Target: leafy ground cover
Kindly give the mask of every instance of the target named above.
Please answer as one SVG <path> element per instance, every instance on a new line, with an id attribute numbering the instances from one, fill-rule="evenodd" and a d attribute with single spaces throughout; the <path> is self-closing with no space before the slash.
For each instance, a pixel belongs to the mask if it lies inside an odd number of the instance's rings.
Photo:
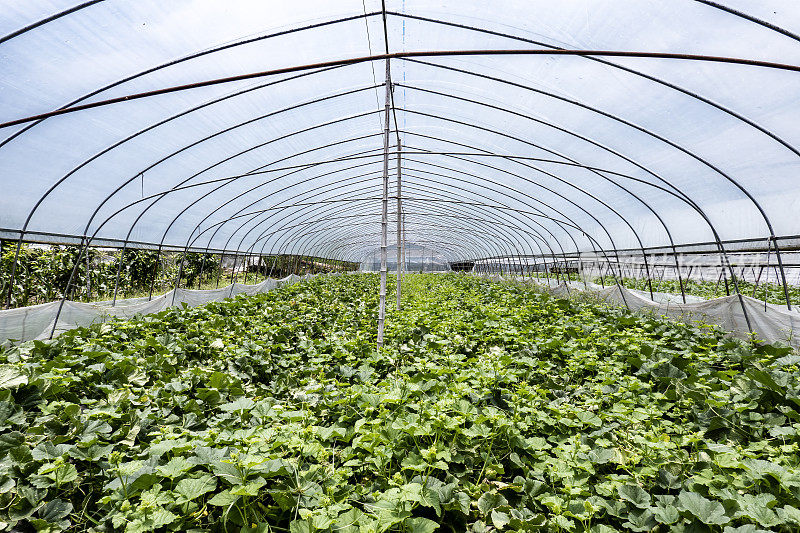
<path id="1" fill-rule="evenodd" d="M 33 342 L 0 353 L 0 520 L 5 529 L 52 531 L 279 531 L 301 532 L 458 531 L 797 531 L 800 526 L 800 413 L 800 357 L 779 346 L 751 346 L 727 339 L 710 327 L 668 322 L 590 303 L 552 298 L 525 287 L 456 275 L 407 275 L 403 311 L 388 314 L 386 349 L 376 353 L 377 275 L 323 276 L 266 294 L 69 331 L 51 343 Z"/>
<path id="2" fill-rule="evenodd" d="M 742 294 L 772 303 L 785 305 L 786 300 L 782 284 L 769 282 L 756 285 L 752 282 L 740 278 L 736 280 Z M 708 299 L 727 296 L 724 280 L 719 282 L 691 279 L 683 281 L 685 293 Z M 651 280 L 653 291 L 677 294 L 682 293 L 678 280 L 655 280 Z M 623 286 L 648 292 L 649 288 L 646 278 L 626 278 L 621 279 Z M 794 303 L 800 303 L 800 287 L 794 286 L 788 286 L 789 298 Z M 603 283 L 607 286 L 612 286 L 616 284 L 614 277 L 609 276 L 592 280 L 598 284 Z M 731 294 L 735 294 L 735 289 L 732 281 L 728 280 L 728 287 Z"/>

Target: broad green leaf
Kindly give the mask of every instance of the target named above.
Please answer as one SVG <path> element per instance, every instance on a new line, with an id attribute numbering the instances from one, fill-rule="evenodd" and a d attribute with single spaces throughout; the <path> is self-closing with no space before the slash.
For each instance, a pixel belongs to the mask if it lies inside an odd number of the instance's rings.
<path id="1" fill-rule="evenodd" d="M 290 533 L 311 533 L 313 530 L 311 525 L 309 521 L 305 520 L 293 520 L 289 525 L 289 529 Z"/>
<path id="2" fill-rule="evenodd" d="M 637 485 L 626 485 L 617 487 L 617 492 L 622 499 L 629 502 L 638 508 L 643 509 L 649 507 L 651 500 L 650 495 L 640 487 Z"/>
<path id="3" fill-rule="evenodd" d="M 575 522 L 572 520 L 562 515 L 557 515 L 553 517 L 552 516 L 551 521 L 557 525 L 558 527 L 567 531 L 573 531 L 575 527 Z"/>
<path id="4" fill-rule="evenodd" d="M 403 522 L 404 530 L 410 533 L 431 533 L 439 528 L 439 524 L 429 519 L 420 517 L 408 518 Z"/>
<path id="5" fill-rule="evenodd" d="M 770 509 L 777 501 L 773 495 L 769 494 L 761 494 L 755 495 L 745 494 L 736 500 L 740 510 L 736 512 L 735 517 L 746 517 L 765 527 L 771 527 L 782 523 L 775 512 Z"/>
<path id="6" fill-rule="evenodd" d="M 73 508 L 71 503 L 59 499 L 55 499 L 46 503 L 38 512 L 39 517 L 49 523 L 56 523 L 67 517 L 72 512 Z"/>
<path id="7" fill-rule="evenodd" d="M 17 388 L 28 383 L 28 377 L 22 370 L 17 367 L 9 365 L 0 365 L 0 390 Z"/>
<path id="8" fill-rule="evenodd" d="M 230 489 L 230 493 L 233 495 L 244 496 L 258 496 L 260 488 L 264 486 L 266 482 L 263 478 L 259 477 L 254 480 L 246 483 L 242 485 L 238 485 Z"/>
<path id="9" fill-rule="evenodd" d="M 479 499 L 477 503 L 478 509 L 483 515 L 487 515 L 493 509 L 508 505 L 508 501 L 501 494 L 495 493 L 484 493 Z"/>
<path id="10" fill-rule="evenodd" d="M 180 503 L 191 501 L 203 495 L 216 489 L 217 482 L 215 478 L 210 475 L 204 475 L 197 478 L 186 478 L 179 481 L 174 490 L 180 496 L 176 502 Z"/>
<path id="11" fill-rule="evenodd" d="M 183 457 L 173 457 L 165 464 L 157 467 L 156 471 L 161 475 L 171 479 L 175 478 L 181 475 L 195 466 L 196 464 Z"/>
<path id="12" fill-rule="evenodd" d="M 800 524 L 800 509 L 790 505 L 785 506 L 777 509 L 777 513 L 782 521 L 796 524 Z"/>
<path id="13" fill-rule="evenodd" d="M 669 525 L 678 521 L 680 517 L 678 509 L 671 505 L 659 506 L 651 508 L 651 510 L 656 521 L 663 524 Z"/>
<path id="14" fill-rule="evenodd" d="M 606 464 L 613 461 L 617 455 L 613 449 L 601 448 L 597 448 L 592 450 L 588 454 L 589 459 L 592 463 L 599 464 Z"/>
<path id="15" fill-rule="evenodd" d="M 504 512 L 498 511 L 495 509 L 493 509 L 490 514 L 491 520 L 493 524 L 498 530 L 502 530 L 509 523 L 510 519 L 508 514 Z"/>
<path id="16" fill-rule="evenodd" d="M 231 494 L 230 490 L 225 490 L 218 493 L 208 500 L 208 504 L 221 507 L 227 507 L 233 504 L 239 500 L 240 496 Z"/>
<path id="17" fill-rule="evenodd" d="M 409 483 L 399 487 L 400 491 L 398 496 L 401 501 L 420 502 L 422 497 L 422 486 L 418 483 Z"/>
<path id="18" fill-rule="evenodd" d="M 244 397 L 240 397 L 234 401 L 219 406 L 220 410 L 228 412 L 243 411 L 248 411 L 252 409 L 255 405 L 255 403 L 252 399 Z"/>
<path id="19" fill-rule="evenodd" d="M 721 503 L 709 500 L 696 492 L 681 491 L 678 496 L 678 502 L 682 509 L 690 513 L 706 524 L 711 525 L 722 525 L 726 524 L 731 520 L 725 515 L 725 510 Z"/>
<path id="20" fill-rule="evenodd" d="M 622 525 L 633 531 L 640 532 L 644 532 L 651 531 L 656 525 L 653 512 L 649 509 L 634 509 L 628 514 L 627 519 Z"/>

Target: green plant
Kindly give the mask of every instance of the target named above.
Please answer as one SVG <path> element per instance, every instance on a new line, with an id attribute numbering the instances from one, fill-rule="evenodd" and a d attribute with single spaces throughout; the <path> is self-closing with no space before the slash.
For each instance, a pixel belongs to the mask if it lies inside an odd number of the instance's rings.
<path id="1" fill-rule="evenodd" d="M 32 342 L 0 352 L 0 519 L 6 529 L 28 525 L 41 530 L 110 531 L 468 531 L 796 531 L 800 523 L 800 413 L 800 357 L 780 345 L 753 346 L 728 339 L 716 328 L 635 315 L 593 303 L 553 298 L 523 286 L 454 275 L 406 275 L 402 311 L 389 310 L 385 350 L 374 351 L 378 276 L 322 276 L 265 294 L 68 331 L 52 342 Z"/>

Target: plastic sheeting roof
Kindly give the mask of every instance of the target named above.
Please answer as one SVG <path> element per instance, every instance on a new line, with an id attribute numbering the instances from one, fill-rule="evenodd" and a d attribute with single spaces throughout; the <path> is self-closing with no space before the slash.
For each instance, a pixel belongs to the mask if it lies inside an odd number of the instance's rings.
<path id="1" fill-rule="evenodd" d="M 5 1 L 0 24 L 0 225 L 4 237 L 43 240 L 74 236 L 112 242 L 266 253 L 300 253 L 358 260 L 380 243 L 385 59 L 365 60 L 389 52 L 391 76 L 390 196 L 394 196 L 398 138 L 406 239 L 456 260 L 511 254 L 555 254 L 800 234 L 800 106 L 800 8 L 794 0 L 736 1 L 677 0 L 471 1 L 356 0 L 285 2 L 191 0 Z M 200 85 L 8 125 L 35 115 L 188 84 Z M 254 73 L 254 77 L 210 84 L 204 82 Z M 397 212 L 392 199 L 389 216 L 393 226 Z"/>

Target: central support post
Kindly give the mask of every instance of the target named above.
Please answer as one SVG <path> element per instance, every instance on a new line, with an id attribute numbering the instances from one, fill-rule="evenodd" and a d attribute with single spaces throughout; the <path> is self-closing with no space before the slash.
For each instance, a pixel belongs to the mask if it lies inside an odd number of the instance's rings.
<path id="1" fill-rule="evenodd" d="M 402 271 L 404 267 L 402 263 L 402 252 L 401 215 L 402 211 L 401 196 L 401 143 L 398 135 L 397 144 L 397 181 L 396 185 L 397 197 L 397 210 L 396 241 L 397 271 L 396 294 L 396 307 L 398 311 L 401 310 L 401 293 Z"/>
<path id="2" fill-rule="evenodd" d="M 381 234 L 381 259 L 379 309 L 377 340 L 377 346 L 380 350 L 383 345 L 386 308 L 387 268 L 387 244 L 388 222 L 388 181 L 389 139 L 390 117 L 391 86 L 390 75 L 390 61 L 386 58 L 385 63 L 386 70 L 385 83 L 386 90 L 385 95 L 385 117 L 384 140 L 383 175 Z"/>

